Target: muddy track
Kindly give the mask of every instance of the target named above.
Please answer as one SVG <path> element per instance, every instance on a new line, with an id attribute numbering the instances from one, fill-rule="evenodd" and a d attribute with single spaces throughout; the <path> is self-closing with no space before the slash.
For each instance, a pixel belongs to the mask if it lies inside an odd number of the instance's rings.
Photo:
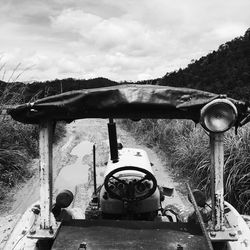
<path id="1" fill-rule="evenodd" d="M 73 203 L 73 207 L 80 207 L 84 210 L 87 205 L 93 190 L 92 171 L 92 148 L 94 143 L 96 147 L 97 183 L 101 185 L 105 169 L 105 162 L 107 162 L 109 149 L 108 143 L 107 124 L 107 120 L 86 119 L 73 122 L 67 126 L 67 133 L 65 137 L 55 148 L 53 153 L 54 169 L 54 194 L 63 189 L 69 189 L 75 193 L 75 199 Z M 6 205 L 0 219 L 0 250 L 2 248 L 17 221 L 27 208 L 39 199 L 38 174 L 38 159 L 31 165 L 35 172 L 34 176 L 24 184 L 16 189 L 16 193 L 12 198 L 8 200 L 8 205 Z M 117 131 L 118 137 L 125 147 L 143 148 L 148 154 L 150 159 L 153 164 L 153 168 L 159 184 L 171 187 L 174 187 L 180 183 L 174 183 L 173 179 L 170 173 L 168 164 L 163 162 L 161 158 L 154 148 L 148 148 L 135 139 L 130 133 L 122 129 L 118 126 Z M 172 202 L 182 205 L 188 203 L 180 193 L 176 192 L 173 198 Z"/>

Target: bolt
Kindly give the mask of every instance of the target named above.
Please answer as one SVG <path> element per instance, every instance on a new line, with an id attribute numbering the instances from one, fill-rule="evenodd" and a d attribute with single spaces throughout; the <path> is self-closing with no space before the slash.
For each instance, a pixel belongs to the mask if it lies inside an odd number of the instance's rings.
<path id="1" fill-rule="evenodd" d="M 230 231 L 229 236 L 234 237 L 236 236 L 236 233 L 235 232 L 231 232 Z"/>
<path id="2" fill-rule="evenodd" d="M 53 226 L 50 226 L 49 231 L 50 234 L 53 234 L 54 232 L 53 228 L 51 227 Z"/>
<path id="3" fill-rule="evenodd" d="M 40 213 L 40 209 L 36 207 L 34 207 L 33 209 L 32 207 L 32 212 L 37 215 Z"/>
<path id="4" fill-rule="evenodd" d="M 210 236 L 213 237 L 217 236 L 216 235 L 216 232 L 210 232 Z"/>
<path id="5" fill-rule="evenodd" d="M 82 242 L 79 246 L 78 250 L 85 249 L 87 249 L 87 243 L 86 242 Z"/>
<path id="6" fill-rule="evenodd" d="M 29 232 L 32 236 L 33 235 L 36 233 L 36 229 L 32 228 L 32 230 L 31 228 Z"/>
<path id="7" fill-rule="evenodd" d="M 183 247 L 179 244 L 177 244 L 177 250 L 183 250 Z"/>

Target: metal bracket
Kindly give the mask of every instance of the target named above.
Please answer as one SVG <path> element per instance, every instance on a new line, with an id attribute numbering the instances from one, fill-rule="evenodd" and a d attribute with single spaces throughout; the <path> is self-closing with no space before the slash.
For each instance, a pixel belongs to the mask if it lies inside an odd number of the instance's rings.
<path id="1" fill-rule="evenodd" d="M 61 224 L 61 222 L 57 222 L 49 229 L 41 229 L 39 224 L 38 226 L 38 224 L 31 228 L 28 233 L 27 238 L 36 239 L 52 239 L 56 238 L 57 235 L 59 231 Z"/>
<path id="2" fill-rule="evenodd" d="M 238 240 L 238 236 L 236 230 L 232 228 L 228 228 L 223 231 L 208 231 L 209 233 L 209 237 L 213 242 L 220 241 L 236 241 Z"/>
<path id="3" fill-rule="evenodd" d="M 210 239 L 214 242 L 219 241 L 237 241 L 239 238 L 239 233 L 238 235 L 239 229 L 237 217 L 236 219 L 235 216 L 230 216 L 231 212 L 230 208 L 228 208 L 228 204 L 225 204 L 224 217 L 224 225 L 225 225 L 222 230 L 215 231 L 213 227 L 213 225 L 210 225 L 208 229 Z"/>

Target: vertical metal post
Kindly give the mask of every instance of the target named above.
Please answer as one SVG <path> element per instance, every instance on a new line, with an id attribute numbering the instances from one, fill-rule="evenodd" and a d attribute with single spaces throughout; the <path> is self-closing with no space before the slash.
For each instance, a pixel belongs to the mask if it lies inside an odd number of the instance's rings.
<path id="1" fill-rule="evenodd" d="M 223 181 L 224 161 L 224 146 L 223 141 L 224 137 L 224 133 L 210 133 L 210 137 L 211 159 L 211 188 L 212 210 L 212 218 L 213 226 L 212 230 L 217 231 L 225 230 L 224 229 L 224 185 Z"/>
<path id="2" fill-rule="evenodd" d="M 108 128 L 109 139 L 110 147 L 110 153 L 111 159 L 114 163 L 117 162 L 118 162 L 118 152 L 117 137 L 116 126 L 116 122 L 115 124 L 112 118 L 109 119 Z"/>
<path id="3" fill-rule="evenodd" d="M 53 124 L 51 121 L 45 121 L 40 124 L 39 131 L 39 144 L 40 164 L 39 162 L 40 167 L 39 171 L 40 175 L 40 214 L 41 218 L 40 227 L 42 229 L 50 229 L 52 225 L 51 217 L 52 199 L 52 182 L 53 178 L 52 173 L 53 173 L 52 164 L 52 144 Z"/>
<path id="4" fill-rule="evenodd" d="M 94 185 L 94 195 L 97 195 L 96 189 L 97 191 L 96 178 L 96 148 L 94 144 L 93 146 L 93 173 L 94 177 L 93 175 Z"/>

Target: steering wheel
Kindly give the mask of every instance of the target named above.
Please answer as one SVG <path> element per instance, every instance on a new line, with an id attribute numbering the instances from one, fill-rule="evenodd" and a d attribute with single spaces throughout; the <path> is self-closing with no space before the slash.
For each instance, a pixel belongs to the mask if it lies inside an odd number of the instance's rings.
<path id="1" fill-rule="evenodd" d="M 113 198 L 124 201 L 138 201 L 143 200 L 151 196 L 155 191 L 157 187 L 157 182 L 155 177 L 152 173 L 145 169 L 139 167 L 129 166 L 124 166 L 126 167 L 121 167 L 113 170 L 108 174 L 106 176 L 104 182 L 104 186 L 108 194 Z M 126 170 L 130 170 L 137 171 L 144 174 L 141 179 L 137 180 L 135 179 L 128 182 L 115 176 L 114 175 L 119 172 L 125 171 Z M 138 196 L 135 195 L 136 191 L 136 187 L 139 187 L 137 186 L 145 180 L 152 181 L 153 185 L 148 190 L 145 194 Z M 116 193 L 114 190 L 114 185 L 112 189 L 110 184 L 114 184 L 112 181 L 112 179 L 116 180 L 119 183 L 123 184 L 125 187 L 125 193 L 123 192 Z"/>

